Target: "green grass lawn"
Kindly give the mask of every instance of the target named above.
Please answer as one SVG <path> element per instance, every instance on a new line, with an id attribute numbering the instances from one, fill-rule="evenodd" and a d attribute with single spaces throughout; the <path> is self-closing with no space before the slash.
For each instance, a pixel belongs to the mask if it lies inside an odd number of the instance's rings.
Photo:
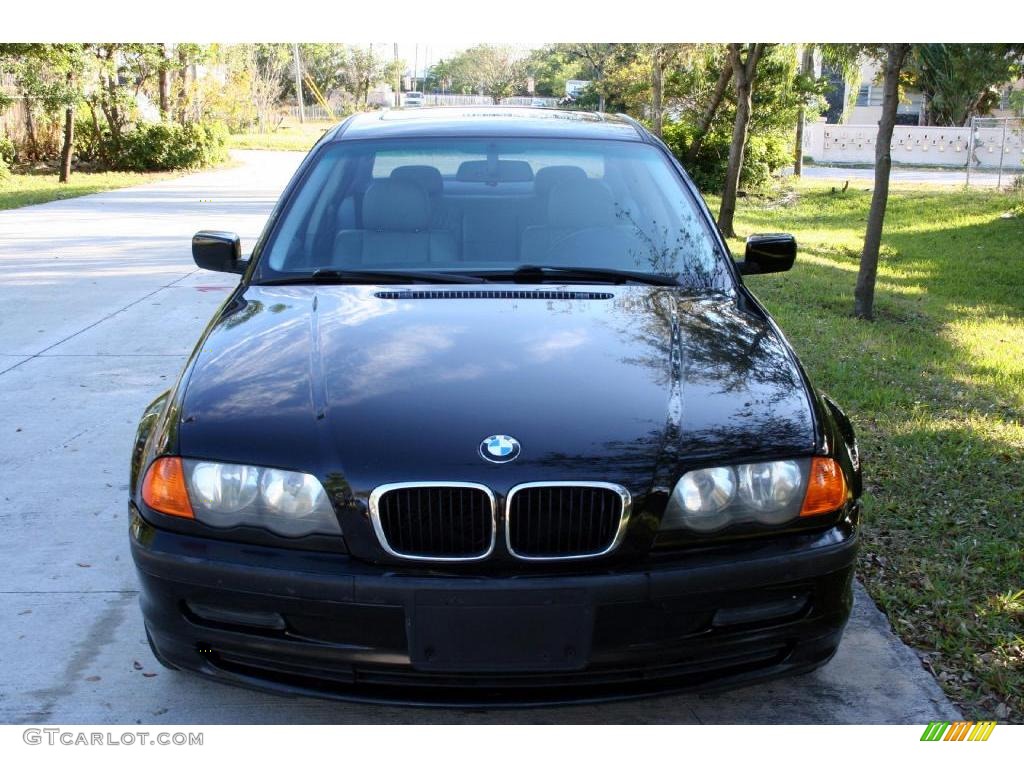
<path id="1" fill-rule="evenodd" d="M 308 122 L 303 124 L 295 122 L 286 122 L 273 132 L 265 133 L 254 133 L 234 134 L 229 136 L 228 147 L 234 149 L 258 149 L 275 150 L 308 151 L 323 134 L 327 130 L 340 122 L 341 118 L 336 122 Z"/>
<path id="2" fill-rule="evenodd" d="M 796 234 L 801 250 L 793 272 L 746 279 L 788 335 L 815 383 L 833 395 L 855 421 L 861 443 L 866 483 L 864 541 L 858 574 L 902 638 L 923 653 L 923 661 L 970 719 L 993 718 L 1024 722 L 1024 293 L 1024 206 L 1021 193 L 942 191 L 895 186 L 890 197 L 876 295 L 876 321 L 858 321 L 852 315 L 852 297 L 870 196 L 862 187 L 840 193 L 821 183 L 796 185 L 795 197 L 741 199 L 737 232 L 786 231 Z M 729 244 L 741 256 L 742 239 Z"/>
<path id="3" fill-rule="evenodd" d="M 99 172 L 95 173 L 73 172 L 67 184 L 58 183 L 56 172 L 43 174 L 12 174 L 6 177 L 0 177 L 0 210 L 8 209 L 74 197 L 152 182 L 181 175 L 180 173 L 153 173 Z"/>

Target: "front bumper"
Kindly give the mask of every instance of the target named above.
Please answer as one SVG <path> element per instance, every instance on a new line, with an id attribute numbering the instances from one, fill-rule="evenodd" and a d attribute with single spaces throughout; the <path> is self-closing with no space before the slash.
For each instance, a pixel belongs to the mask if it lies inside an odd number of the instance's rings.
<path id="1" fill-rule="evenodd" d="M 811 670 L 832 658 L 849 614 L 856 532 L 839 527 L 731 548 L 728 552 L 693 552 L 627 569 L 592 566 L 588 573 L 498 576 L 402 571 L 364 563 L 344 555 L 265 548 L 161 531 L 133 514 L 131 545 L 140 580 L 142 611 L 154 650 L 165 664 L 228 682 L 278 691 L 362 701 L 453 706 L 507 706 L 604 700 L 694 688 L 732 686 Z"/>

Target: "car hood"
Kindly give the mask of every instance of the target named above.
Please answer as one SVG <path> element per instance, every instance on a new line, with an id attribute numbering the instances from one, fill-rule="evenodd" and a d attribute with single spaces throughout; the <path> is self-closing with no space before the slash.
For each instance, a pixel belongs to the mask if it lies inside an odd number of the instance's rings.
<path id="1" fill-rule="evenodd" d="M 620 482 L 637 491 L 666 479 L 687 463 L 723 458 L 810 452 L 814 443 L 812 410 L 803 380 L 783 340 L 766 319 L 740 310 L 730 298 L 692 299 L 662 287 L 545 286 L 488 287 L 422 286 L 415 290 L 366 286 L 249 286 L 237 308 L 213 323 L 194 361 L 182 402 L 178 447 L 182 455 L 285 467 L 344 477 L 356 493 L 364 493 L 380 483 L 419 480 L 483 481 L 498 490 L 518 482 L 558 478 Z M 508 464 L 490 464 L 479 456 L 480 441 L 493 434 L 512 435 L 522 444 L 521 457 Z"/>

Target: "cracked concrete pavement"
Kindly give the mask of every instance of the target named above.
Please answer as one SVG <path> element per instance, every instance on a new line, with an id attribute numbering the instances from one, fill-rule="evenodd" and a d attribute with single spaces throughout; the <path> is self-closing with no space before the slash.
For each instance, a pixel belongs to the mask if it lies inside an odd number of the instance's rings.
<path id="1" fill-rule="evenodd" d="M 860 586 L 857 590 L 854 615 L 836 658 L 813 674 L 720 694 L 690 694 L 611 704 L 510 711 L 423 710 L 288 698 L 227 687 L 161 668 L 149 654 L 137 605 L 137 584 L 127 544 L 126 517 L 128 457 L 137 420 L 144 406 L 175 379 L 199 333 L 232 284 L 231 276 L 196 271 L 190 256 L 189 237 L 200 228 L 233 229 L 251 246 L 274 201 L 301 158 L 300 153 L 239 152 L 237 166 L 130 189 L 0 212 L 0 526 L 0 557 L 6 566 L 0 596 L 0 723 L 509 723 L 917 723 L 960 716 L 910 649 L 901 644 Z"/>

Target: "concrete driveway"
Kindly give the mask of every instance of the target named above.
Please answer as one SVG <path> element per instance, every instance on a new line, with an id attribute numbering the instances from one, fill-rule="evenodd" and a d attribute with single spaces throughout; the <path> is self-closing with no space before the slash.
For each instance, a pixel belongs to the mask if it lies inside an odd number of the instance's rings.
<path id="1" fill-rule="evenodd" d="M 959 716 L 911 651 L 900 643 L 864 592 L 858 588 L 855 614 L 836 659 L 811 676 L 714 695 L 684 695 L 618 704 L 515 711 L 472 712 L 369 706 L 280 697 L 231 688 L 162 669 L 150 655 L 144 637 L 126 531 L 128 457 L 137 419 L 144 406 L 175 379 L 199 333 L 231 285 L 231 277 L 196 271 L 190 257 L 189 236 L 201 227 L 236 230 L 250 246 L 275 199 L 302 156 L 296 153 L 246 152 L 237 167 L 124 190 L 0 213 L 0 531 L 0 561 L 4 564 L 0 600 L 0 722 L 109 723 L 433 723 L 437 722 L 616 723 L 920 723 Z"/>

